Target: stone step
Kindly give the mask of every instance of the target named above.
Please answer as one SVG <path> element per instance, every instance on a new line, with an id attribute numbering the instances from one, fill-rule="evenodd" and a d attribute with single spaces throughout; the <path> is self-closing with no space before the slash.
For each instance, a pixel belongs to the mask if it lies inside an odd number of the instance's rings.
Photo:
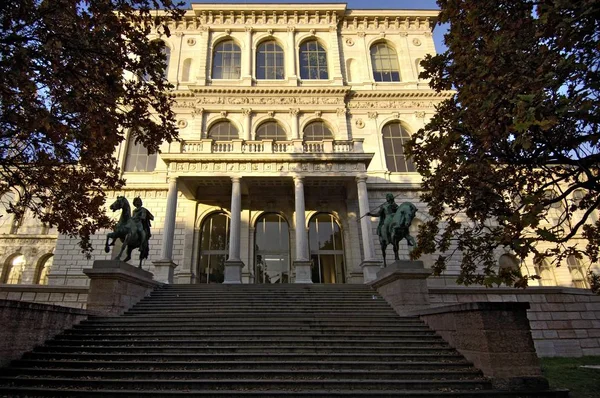
<path id="1" fill-rule="evenodd" d="M 285 309 L 290 306 L 290 302 L 286 302 L 250 301 L 246 300 L 238 302 L 226 301 L 228 302 L 193 300 L 180 301 L 175 299 L 171 301 L 164 300 L 158 301 L 142 301 L 135 305 L 135 309 L 148 308 L 187 308 L 191 307 L 204 308 L 208 307 L 215 308 L 236 308 L 240 306 L 244 307 L 271 308 Z M 376 301 L 364 303 L 359 301 L 353 302 L 309 302 L 303 301 L 294 304 L 294 306 L 304 309 L 323 309 L 352 308 L 363 311 L 367 311 L 371 309 L 393 310 L 387 303 L 377 302 Z"/>
<path id="2" fill-rule="evenodd" d="M 350 390 L 338 389 L 332 390 L 290 391 L 283 390 L 277 391 L 273 389 L 244 391 L 224 389 L 218 390 L 189 390 L 181 391 L 173 390 L 165 391 L 130 390 L 124 389 L 117 390 L 103 389 L 63 389 L 60 390 L 60 397 L 93 397 L 104 398 L 108 396 L 113 397 L 139 398 L 193 396 L 209 398 L 241 398 L 248 397 L 271 398 L 307 398 L 357 397 L 380 398 L 398 397 L 403 398 L 431 398 L 435 397 L 446 398 L 570 398 L 567 390 L 542 392 L 514 392 L 490 390 L 466 391 L 442 391 L 388 390 L 375 389 L 363 390 L 354 388 Z M 8 393 L 12 397 L 40 397 L 45 396 L 56 397 L 56 390 L 49 388 L 21 387 L 0 387 L 0 392 Z"/>
<path id="3" fill-rule="evenodd" d="M 402 349 L 425 347 L 429 348 L 440 347 L 446 348 L 450 346 L 443 340 L 426 341 L 422 340 L 413 340 L 391 339 L 382 340 L 378 339 L 324 339 L 288 338 L 284 339 L 278 338 L 258 338 L 250 339 L 242 337 L 237 338 L 187 339 L 176 340 L 170 339 L 147 339 L 136 337 L 128 339 L 96 339 L 58 339 L 46 342 L 45 346 L 49 347 L 60 346 L 88 347 L 93 346 L 109 347 L 110 348 L 124 346 L 134 347 L 163 345 L 171 347 L 195 347 L 199 346 L 216 347 L 221 345 L 225 347 L 238 346 L 251 346 L 256 347 L 263 346 L 267 348 L 274 347 L 317 347 L 324 346 L 328 349 L 335 347 L 342 347 L 363 345 L 360 349 L 397 346 Z"/>
<path id="4" fill-rule="evenodd" d="M 260 379 L 267 378 L 271 380 L 301 380 L 306 379 L 341 380 L 358 378 L 364 380 L 384 379 L 395 380 L 482 380 L 482 373 L 476 369 L 462 370 L 445 370 L 441 371 L 429 370 L 374 370 L 356 369 L 352 370 L 330 369 L 259 369 L 245 369 L 241 370 L 223 369 L 197 370 L 183 369 L 169 370 L 163 369 L 159 372 L 152 370 L 128 369 L 101 369 L 35 368 L 11 368 L 2 372 L 2 376 L 14 376 L 36 378 L 57 377 L 75 379 L 87 378 L 92 379 L 115 379 L 122 380 L 145 379 L 171 380 L 216 379 L 220 378 L 231 379 L 243 379 L 247 380 L 253 378 Z"/>
<path id="5" fill-rule="evenodd" d="M 198 361 L 202 362 L 211 361 L 215 362 L 240 360 L 245 361 L 271 361 L 275 360 L 288 361 L 308 361 L 312 360 L 327 361 L 333 361 L 400 362 L 408 361 L 425 362 L 464 362 L 464 358 L 456 352 L 436 353 L 407 353 L 403 354 L 391 353 L 376 354 L 370 353 L 285 353 L 277 352 L 245 353 L 150 353 L 143 349 L 143 352 L 133 353 L 107 353 L 103 352 L 85 353 L 61 352 L 45 352 L 35 351 L 26 353 L 22 359 L 53 360 L 83 360 L 87 361 L 94 360 L 104 361 L 108 360 L 149 361 L 187 361 L 191 362 Z"/>
<path id="6" fill-rule="evenodd" d="M 245 331 L 249 333 L 254 332 L 277 332 L 310 331 L 335 334 L 339 332 L 357 333 L 366 332 L 372 332 L 390 334 L 396 335 L 422 333 L 427 334 L 434 334 L 434 332 L 422 325 L 408 325 L 404 327 L 386 326 L 376 327 L 376 324 L 360 326 L 346 325 L 333 326 L 313 325 L 286 325 L 274 324 L 262 326 L 248 326 L 241 324 L 222 325 L 220 324 L 206 325 L 199 322 L 193 322 L 179 327 L 175 325 L 157 325 L 153 323 L 119 324 L 109 324 L 95 327 L 94 325 L 87 325 L 72 329 L 69 333 L 96 331 L 103 333 L 107 332 L 122 333 L 122 332 L 151 333 L 157 332 L 164 333 L 171 331 L 202 331 L 211 332 L 220 331 L 225 334 L 230 333 L 236 334 Z"/>
<path id="7" fill-rule="evenodd" d="M 354 333 L 345 335 L 340 333 L 334 335 L 323 333 L 299 333 L 301 332 L 283 334 L 273 333 L 268 334 L 264 333 L 227 335 L 220 333 L 216 333 L 212 335 L 207 335 L 203 332 L 197 332 L 194 334 L 188 333 L 156 334 L 149 336 L 145 334 L 141 335 L 136 333 L 126 334 L 111 334 L 93 333 L 79 334 L 67 333 L 56 336 L 54 341 L 70 341 L 74 342 L 89 341 L 96 341 L 100 342 L 109 341 L 154 341 L 158 340 L 165 341 L 229 341 L 247 341 L 266 340 L 273 339 L 279 341 L 354 341 L 358 343 L 369 340 L 393 342 L 399 344 L 411 344 L 417 342 L 443 342 L 442 338 L 436 335 L 423 335 L 401 336 L 379 335 L 375 334 L 369 335 L 364 333 L 358 334 Z"/>
<path id="8" fill-rule="evenodd" d="M 333 361 L 329 360 L 317 361 L 299 361 L 292 359 L 288 361 L 273 361 L 269 360 L 257 361 L 246 361 L 242 360 L 232 361 L 166 361 L 159 360 L 153 361 L 137 361 L 113 360 L 109 361 L 99 360 L 54 360 L 50 361 L 30 359 L 13 360 L 12 366 L 22 368 L 41 368 L 98 369 L 131 369 L 176 370 L 217 370 L 222 369 L 233 370 L 238 369 L 267 370 L 274 369 L 295 371 L 300 370 L 312 370 L 325 369 L 348 370 L 352 369 L 362 371 L 366 369 L 375 370 L 405 370 L 442 371 L 474 370 L 471 363 L 463 359 L 441 362 L 433 360 L 429 362 L 409 361 L 396 362 L 392 361 Z M 7 370 L 11 368 L 5 368 L 0 371 Z"/>
<path id="9" fill-rule="evenodd" d="M 131 324 L 138 324 L 142 323 L 164 325 L 164 320 L 175 322 L 182 324 L 209 324 L 218 325 L 247 324 L 249 325 L 269 323 L 303 325 L 336 326 L 350 326 L 354 325 L 358 326 L 375 324 L 383 326 L 392 326 L 396 327 L 405 326 L 413 327 L 424 326 L 424 322 L 417 320 L 407 320 L 399 318 L 389 317 L 355 317 L 301 316 L 276 316 L 257 314 L 256 316 L 244 315 L 228 317 L 212 318 L 210 316 L 202 317 L 198 316 L 190 317 L 180 316 L 170 317 L 164 316 L 159 318 L 147 316 L 125 316 L 109 318 L 93 319 L 82 322 L 80 325 L 89 326 L 99 326 L 112 324 L 116 325 Z"/>
<path id="10" fill-rule="evenodd" d="M 327 389 L 360 389 L 401 390 L 405 389 L 437 391 L 450 389 L 471 390 L 490 389 L 490 383 L 486 379 L 456 380 L 407 380 L 381 379 L 373 380 L 357 378 L 345 380 L 302 379 L 298 380 L 264 379 L 197 379 L 175 380 L 162 380 L 153 378 L 124 380 L 120 379 L 101 379 L 54 377 L 22 377 L 16 378 L 0 377 L 0 384 L 8 384 L 12 386 L 36 386 L 64 388 L 129 389 L 160 390 L 185 390 L 189 389 L 218 390 L 225 386 L 229 389 L 258 390 L 275 389 L 291 391 L 305 391 Z"/>
<path id="11" fill-rule="evenodd" d="M 122 345 L 112 344 L 98 345 L 59 345 L 49 341 L 49 345 L 35 347 L 34 352 L 71 353 L 171 353 L 208 354 L 241 353 L 264 353 L 264 355 L 271 355 L 277 353 L 291 353 L 304 354 L 311 353 L 325 355 L 330 355 L 360 353 L 366 353 L 374 355 L 385 354 L 442 354 L 456 352 L 450 346 L 441 347 L 426 345 L 407 347 L 402 347 L 387 345 L 379 345 L 357 346 L 353 344 L 349 345 L 336 345 L 320 344 L 316 342 L 304 344 L 296 343 L 274 343 L 252 342 L 248 344 L 213 345 L 204 344 L 190 345 L 178 345 L 173 342 L 156 345 L 149 345 L 130 343 Z"/>

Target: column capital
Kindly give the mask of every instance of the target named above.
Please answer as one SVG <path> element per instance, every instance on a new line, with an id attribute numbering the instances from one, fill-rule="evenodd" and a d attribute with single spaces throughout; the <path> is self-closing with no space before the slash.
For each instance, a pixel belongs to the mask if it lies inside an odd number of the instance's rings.
<path id="1" fill-rule="evenodd" d="M 356 179 L 357 183 L 365 182 L 365 184 L 368 178 L 369 177 L 364 175 L 360 175 L 355 177 L 357 178 Z"/>
<path id="2" fill-rule="evenodd" d="M 242 108 L 241 110 L 243 115 L 246 116 L 248 116 L 252 114 L 252 109 L 250 108 Z"/>
<path id="3" fill-rule="evenodd" d="M 172 183 L 176 183 L 178 178 L 177 176 L 171 176 L 167 178 L 167 182 L 170 184 Z"/>
<path id="4" fill-rule="evenodd" d="M 232 182 L 233 183 L 240 183 L 242 177 L 238 176 L 232 176 L 230 177 Z"/>
<path id="5" fill-rule="evenodd" d="M 304 176 L 296 175 L 297 176 L 293 176 L 293 179 L 296 184 L 301 183 L 299 184 L 303 184 L 304 178 Z"/>

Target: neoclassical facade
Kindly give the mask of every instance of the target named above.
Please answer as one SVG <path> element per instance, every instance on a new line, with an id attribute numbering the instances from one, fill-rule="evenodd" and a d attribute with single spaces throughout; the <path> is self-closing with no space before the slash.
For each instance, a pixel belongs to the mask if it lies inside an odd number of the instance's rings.
<path id="1" fill-rule="evenodd" d="M 451 93 L 436 93 L 419 77 L 420 60 L 435 52 L 432 34 L 438 11 L 414 10 L 352 10 L 341 4 L 313 4 L 192 4 L 182 20 L 171 24 L 171 37 L 152 37 L 163 42 L 169 65 L 164 75 L 175 87 L 177 123 L 182 141 L 163 145 L 159 154 L 149 155 L 143 147 L 126 141 L 116 151 L 127 185 L 121 192 L 109 192 L 109 206 L 118 196 L 139 197 L 154 215 L 150 255 L 144 266 L 164 281 L 175 283 L 364 283 L 364 265 L 376 264 L 383 258 L 375 232 L 378 220 L 365 214 L 383 203 L 386 192 L 394 193 L 397 202 L 414 202 L 419 210 L 413 229 L 426 217 L 426 207 L 419 201 L 420 177 L 403 153 L 402 144 L 434 115 L 436 105 Z M 0 249 L 3 283 L 17 281 L 18 267 L 22 268 L 20 283 L 46 282 L 52 285 L 85 285 L 88 280 L 81 270 L 92 266 L 71 238 L 58 236 L 42 226 L 34 233 L 24 234 L 6 214 L 7 226 L 0 226 Z M 573 258 L 569 266 L 556 269 L 546 264 L 518 263 L 507 253 L 498 253 L 499 267 L 521 267 L 522 272 L 541 274 L 543 284 L 586 287 L 585 272 L 590 265 Z M 432 284 L 450 284 L 458 272 L 458 259 L 443 277 L 430 279 Z M 103 254 L 104 235 L 95 236 L 95 259 L 110 259 L 115 253 Z M 408 256 L 408 247 L 401 246 L 401 255 Z"/>

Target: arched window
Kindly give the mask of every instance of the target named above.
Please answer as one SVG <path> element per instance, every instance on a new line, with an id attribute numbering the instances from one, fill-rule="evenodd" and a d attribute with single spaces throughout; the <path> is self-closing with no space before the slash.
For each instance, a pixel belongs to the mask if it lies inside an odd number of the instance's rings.
<path id="1" fill-rule="evenodd" d="M 47 255 L 42 258 L 37 267 L 36 272 L 34 279 L 34 284 L 44 285 L 48 285 L 48 275 L 52 267 L 53 263 L 53 255 Z"/>
<path id="2" fill-rule="evenodd" d="M 279 214 L 272 213 L 261 216 L 258 220 L 255 227 L 255 279 L 256 283 L 288 283 L 290 279 L 289 229 L 287 221 Z"/>
<path id="3" fill-rule="evenodd" d="M 15 254 L 6 260 L 2 274 L 2 282 L 8 284 L 20 284 L 22 275 L 26 261 L 25 257 L 21 254 Z"/>
<path id="4" fill-rule="evenodd" d="M 304 139 L 307 141 L 319 141 L 325 139 L 333 139 L 333 135 L 331 131 L 327 125 L 322 121 L 317 121 L 309 123 L 303 130 Z"/>
<path id="5" fill-rule="evenodd" d="M 213 53 L 212 74 L 212 79 L 239 79 L 241 74 L 241 51 L 239 46 L 232 40 L 227 40 L 219 43 L 215 48 Z"/>
<path id="6" fill-rule="evenodd" d="M 382 41 L 371 46 L 370 50 L 373 72 L 373 77 L 376 82 L 400 82 L 400 73 L 397 52 L 391 47 Z"/>
<path id="7" fill-rule="evenodd" d="M 188 58 L 184 60 L 182 68 L 182 82 L 189 82 L 191 77 L 192 65 L 192 59 Z"/>
<path id="8" fill-rule="evenodd" d="M 578 258 L 572 255 L 567 257 L 567 262 L 569 270 L 571 275 L 573 286 L 577 288 L 585 288 L 583 289 L 590 288 L 586 278 L 586 272 L 584 268 Z"/>
<path id="9" fill-rule="evenodd" d="M 274 40 L 262 42 L 258 47 L 256 58 L 256 78 L 261 80 L 270 79 L 284 79 L 285 75 L 284 53 L 282 49 Z"/>
<path id="10" fill-rule="evenodd" d="M 500 256 L 498 260 L 498 264 L 499 268 L 498 271 L 498 275 L 502 277 L 507 277 L 511 276 L 511 279 L 515 277 L 521 277 L 521 272 L 518 260 L 514 255 L 506 253 Z"/>
<path id="11" fill-rule="evenodd" d="M 556 286 L 556 281 L 553 269 L 546 259 L 535 262 L 536 272 L 539 277 L 540 275 L 540 286 Z"/>
<path id="12" fill-rule="evenodd" d="M 208 132 L 208 137 L 215 140 L 220 141 L 226 141 L 239 138 L 239 133 L 237 129 L 231 122 L 227 121 L 223 121 L 215 123 L 211 126 Z"/>
<path id="13" fill-rule="evenodd" d="M 168 78 L 168 70 L 169 68 L 171 51 L 164 41 L 160 40 L 155 40 L 151 42 L 156 44 L 156 45 L 160 46 L 160 50 L 161 52 L 165 57 L 166 58 L 165 63 L 165 68 L 163 72 L 163 78 L 166 79 Z M 143 77 L 144 80 L 148 81 L 150 76 L 146 73 Z"/>
<path id="14" fill-rule="evenodd" d="M 154 171 L 157 160 L 157 153 L 149 154 L 147 149 L 140 143 L 136 143 L 130 140 L 128 145 L 125 169 L 126 172 L 131 172 Z"/>
<path id="15" fill-rule="evenodd" d="M 224 279 L 224 270 L 225 264 L 228 254 L 229 240 L 230 218 L 224 213 L 215 213 L 206 218 L 203 222 L 201 228 L 199 268 L 197 273 L 201 283 L 222 283 Z"/>
<path id="16" fill-rule="evenodd" d="M 335 219 L 331 214 L 323 213 L 319 213 L 311 218 L 309 225 L 309 242 L 311 258 L 312 280 L 315 283 L 344 283 L 345 279 L 345 268 L 343 239 L 341 230 L 339 225 Z"/>
<path id="17" fill-rule="evenodd" d="M 277 122 L 273 121 L 269 121 L 262 124 L 257 128 L 256 133 L 256 140 L 270 139 L 271 140 L 283 141 L 287 139 L 287 135 L 284 129 Z"/>
<path id="18" fill-rule="evenodd" d="M 324 48 L 319 44 L 317 40 L 311 40 L 303 43 L 300 47 L 300 54 L 299 58 L 300 66 L 300 77 L 303 79 L 328 79 L 327 58 L 327 54 Z"/>
<path id="19" fill-rule="evenodd" d="M 399 122 L 392 122 L 384 126 L 382 130 L 385 157 L 388 170 L 392 172 L 415 172 L 415 167 L 412 161 L 405 156 L 403 145 L 410 139 L 409 135 Z"/>

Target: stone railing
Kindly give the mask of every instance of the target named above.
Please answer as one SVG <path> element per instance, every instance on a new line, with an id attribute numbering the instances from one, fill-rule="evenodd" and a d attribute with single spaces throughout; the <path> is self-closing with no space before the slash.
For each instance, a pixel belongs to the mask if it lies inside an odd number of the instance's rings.
<path id="1" fill-rule="evenodd" d="M 338 141 L 332 140 L 313 141 L 293 140 L 280 141 L 270 140 L 263 140 L 247 141 L 241 140 L 217 141 L 210 139 L 203 139 L 201 140 L 189 140 L 183 141 L 177 145 L 172 144 L 168 151 L 171 153 L 212 153 L 217 154 L 221 153 L 236 154 L 248 153 L 275 154 L 281 153 L 322 154 L 355 153 L 364 153 L 363 146 L 363 139 L 343 140 Z"/>

